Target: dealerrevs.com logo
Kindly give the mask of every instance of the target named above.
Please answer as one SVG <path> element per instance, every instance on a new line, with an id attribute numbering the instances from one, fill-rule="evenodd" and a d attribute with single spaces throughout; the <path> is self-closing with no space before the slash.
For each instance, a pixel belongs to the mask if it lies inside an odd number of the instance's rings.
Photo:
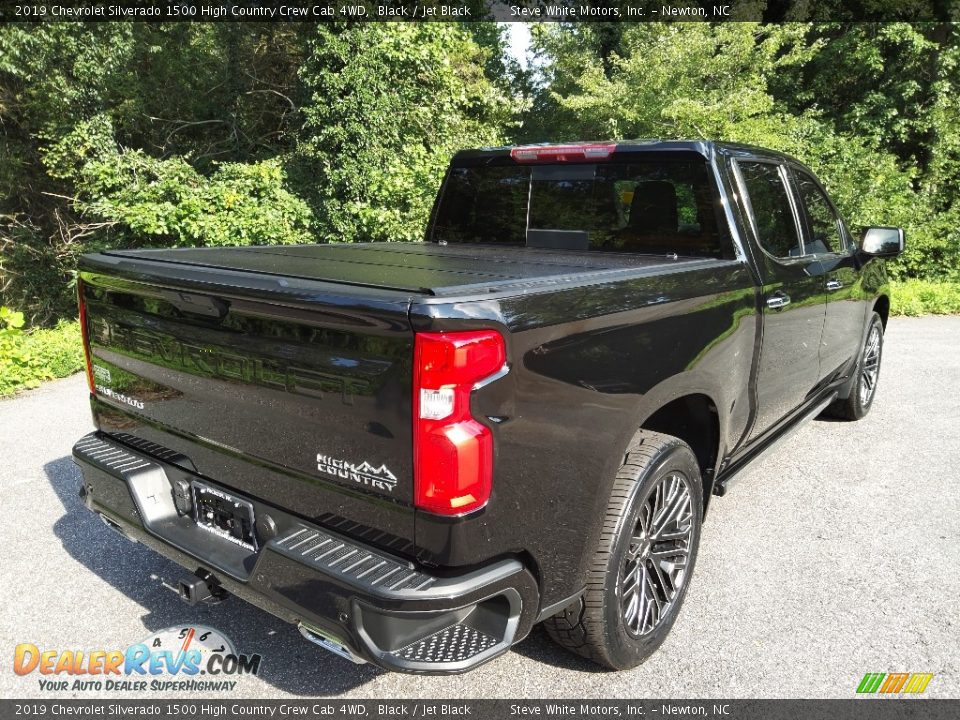
<path id="1" fill-rule="evenodd" d="M 859 694 L 876 694 L 887 695 L 910 694 L 923 694 L 933 677 L 933 673 L 866 673 L 855 691 Z"/>
<path id="2" fill-rule="evenodd" d="M 238 676 L 257 675 L 262 660 L 259 654 L 238 654 L 230 639 L 215 629 L 202 626 L 187 626 L 164 629 L 125 649 L 62 650 L 42 649 L 31 643 L 17 644 L 14 655 L 14 672 L 21 676 L 39 675 L 38 682 L 40 691 L 142 692 L 147 691 L 231 691 L 236 688 Z"/>

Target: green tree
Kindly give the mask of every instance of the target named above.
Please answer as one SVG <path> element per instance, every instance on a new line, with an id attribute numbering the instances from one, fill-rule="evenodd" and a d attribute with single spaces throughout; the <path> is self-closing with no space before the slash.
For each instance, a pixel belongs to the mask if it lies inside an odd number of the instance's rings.
<path id="1" fill-rule="evenodd" d="M 373 23 L 364 25 L 318 26 L 309 44 L 309 55 L 298 73 L 310 96 L 303 109 L 304 123 L 293 164 L 299 181 L 316 213 L 319 238 L 329 241 L 421 239 L 442 174 L 451 154 L 458 149 L 500 143 L 513 111 L 511 97 L 488 79 L 483 70 L 489 57 L 462 27 L 452 24 Z"/>
<path id="2" fill-rule="evenodd" d="M 904 276 L 958 280 L 960 268 L 960 27 L 947 23 L 912 24 L 598 23 L 537 25 L 533 32 L 540 70 L 531 74 L 506 57 L 504 32 L 494 24 L 384 23 L 321 25 L 236 23 L 120 24 L 43 23 L 0 27 L 0 302 L 24 311 L 32 328 L 74 314 L 72 273 L 80 253 L 97 248 L 419 239 L 449 156 L 460 148 L 519 141 L 552 141 L 614 137 L 711 137 L 784 149 L 808 163 L 823 177 L 851 224 L 886 223 L 906 226 L 910 248 L 894 269 Z"/>
<path id="3" fill-rule="evenodd" d="M 0 166 L 0 289 L 5 303 L 27 310 L 33 324 L 48 324 L 75 311 L 71 275 L 81 252 L 107 246 L 303 241 L 308 211 L 289 195 L 282 170 L 272 158 L 292 147 L 298 124 L 295 69 L 302 56 L 301 30 L 258 25 L 45 23 L 31 26 L 10 25 L 0 28 Z M 244 171 L 236 162 L 269 163 Z M 244 200 L 230 201 L 235 193 L 247 194 Z"/>
<path id="4" fill-rule="evenodd" d="M 912 186 L 904 192 L 887 196 L 890 206 L 901 206 L 900 222 L 909 229 L 908 251 L 896 267 L 912 277 L 960 279 L 960 68 L 960 29 L 951 23 L 920 23 L 846 24 L 829 23 L 808 26 L 806 42 L 816 49 L 807 62 L 771 78 L 772 93 L 790 114 L 815 113 L 839 137 L 861 139 L 884 155 L 891 155 Z"/>
<path id="5" fill-rule="evenodd" d="M 0 27 L 0 155 L 7 161 L 0 163 L 0 286 L 5 304 L 25 310 L 35 326 L 75 312 L 71 275 L 81 252 L 108 247 L 247 244 L 420 238 L 446 163 L 456 149 L 502 141 L 519 107 L 514 97 L 519 70 L 502 58 L 503 38 L 493 25 L 479 29 L 451 24 L 262 25 L 258 24 L 51 24 Z"/>
<path id="6" fill-rule="evenodd" d="M 561 25 L 545 27 L 535 35 L 536 48 L 547 65 L 546 82 L 535 103 L 541 116 L 554 114 L 559 139 L 654 137 L 712 138 L 782 149 L 810 165 L 826 183 L 851 225 L 898 224 L 908 229 L 910 251 L 894 266 L 895 273 L 918 277 L 957 277 L 960 261 L 957 215 L 958 124 L 956 29 L 945 34 L 926 26 L 816 26 L 808 24 L 692 23 L 665 24 L 651 23 L 628 26 L 621 34 L 618 51 L 604 61 L 591 37 L 597 30 Z"/>

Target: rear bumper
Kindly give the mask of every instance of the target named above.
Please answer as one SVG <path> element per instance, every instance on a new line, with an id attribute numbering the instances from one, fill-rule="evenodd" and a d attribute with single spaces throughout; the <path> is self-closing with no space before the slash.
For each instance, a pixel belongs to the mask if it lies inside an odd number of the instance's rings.
<path id="1" fill-rule="evenodd" d="M 189 513 L 178 511 L 174 491 L 200 477 L 163 461 L 163 448 L 131 447 L 98 432 L 82 438 L 73 448 L 73 456 L 84 476 L 83 496 L 87 507 L 131 539 L 143 543 L 192 572 L 211 573 L 222 588 L 287 621 L 298 624 L 306 637 L 330 649 L 342 645 L 350 655 L 390 670 L 414 673 L 441 674 L 464 672 L 505 652 L 514 642 L 526 636 L 535 621 L 539 599 L 535 578 L 518 560 L 508 559 L 456 574 L 425 569 L 304 521 L 273 506 L 254 501 L 258 549 L 246 548 L 198 527 Z M 204 484 L 217 486 L 204 477 Z"/>

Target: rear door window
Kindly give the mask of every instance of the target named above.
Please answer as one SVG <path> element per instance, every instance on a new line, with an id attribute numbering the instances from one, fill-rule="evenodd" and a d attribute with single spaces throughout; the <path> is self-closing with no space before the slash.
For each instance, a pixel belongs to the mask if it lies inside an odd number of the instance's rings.
<path id="1" fill-rule="evenodd" d="M 783 259 L 803 255 L 794 214 L 779 164 L 765 162 L 737 160 L 737 166 L 743 179 L 755 222 L 758 242 L 766 252 L 775 257 Z"/>

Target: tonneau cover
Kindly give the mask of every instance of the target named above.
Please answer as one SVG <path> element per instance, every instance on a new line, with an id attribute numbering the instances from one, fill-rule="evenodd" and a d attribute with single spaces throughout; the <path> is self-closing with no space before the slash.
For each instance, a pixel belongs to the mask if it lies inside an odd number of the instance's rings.
<path id="1" fill-rule="evenodd" d="M 592 275 L 603 275 L 676 264 L 677 260 L 671 257 L 632 254 L 573 252 L 508 246 L 470 245 L 445 246 L 433 243 L 364 243 L 344 244 L 106 251 L 105 255 L 165 263 L 224 269 L 433 295 L 464 294 L 473 290 L 490 291 L 520 284 L 550 283 Z"/>

